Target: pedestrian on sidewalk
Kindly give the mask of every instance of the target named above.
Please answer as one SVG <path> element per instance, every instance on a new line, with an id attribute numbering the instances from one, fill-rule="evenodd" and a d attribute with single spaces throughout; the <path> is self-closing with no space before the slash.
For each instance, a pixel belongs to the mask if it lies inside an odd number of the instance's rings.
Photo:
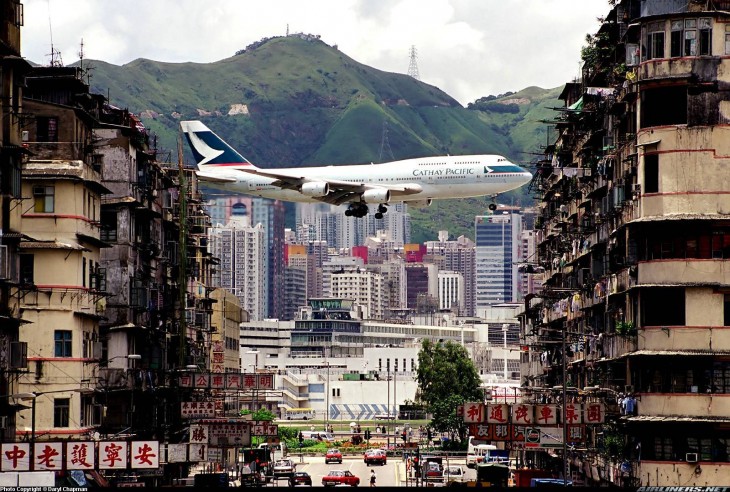
<path id="1" fill-rule="evenodd" d="M 376 475 L 374 469 L 371 469 L 370 481 L 370 485 L 371 487 L 375 487 L 376 479 Z"/>

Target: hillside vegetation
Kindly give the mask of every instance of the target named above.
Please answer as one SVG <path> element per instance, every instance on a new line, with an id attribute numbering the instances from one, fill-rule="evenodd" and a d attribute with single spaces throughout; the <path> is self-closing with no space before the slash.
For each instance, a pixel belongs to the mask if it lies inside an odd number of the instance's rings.
<path id="1" fill-rule="evenodd" d="M 547 126 L 541 120 L 552 119 L 560 88 L 548 90 L 532 87 L 516 93 L 490 99 L 478 109 L 466 109 L 442 90 L 403 74 L 384 72 L 362 64 L 312 36 L 299 35 L 262 40 L 229 58 L 212 63 L 168 63 L 142 59 L 120 66 L 98 61 L 85 61 L 85 65 L 93 67 L 90 81 L 93 91 L 109 95 L 110 102 L 139 115 L 147 128 L 157 135 L 161 158 L 176 154 L 179 120 L 200 119 L 255 164 L 262 167 L 289 167 L 367 163 L 421 156 L 443 154 L 461 155 L 481 153 L 498 153 L 527 166 L 547 140 Z M 454 237 L 462 234 L 473 238 L 474 215 L 487 213 L 488 198 L 437 202 L 424 211 L 412 209 L 414 243 L 435 238 L 437 230 L 448 229 Z M 500 197 L 499 202 L 518 205 L 529 205 L 533 202 L 524 188 Z M 386 128 L 389 147 L 383 147 L 383 135 Z"/>

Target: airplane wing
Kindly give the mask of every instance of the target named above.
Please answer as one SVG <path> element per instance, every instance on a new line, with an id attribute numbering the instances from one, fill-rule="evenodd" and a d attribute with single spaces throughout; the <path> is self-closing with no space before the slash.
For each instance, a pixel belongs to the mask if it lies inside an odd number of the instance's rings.
<path id="1" fill-rule="evenodd" d="M 298 190 L 305 182 L 317 181 L 328 182 L 330 189 L 330 193 L 324 197 L 314 198 L 320 201 L 336 205 L 358 200 L 358 197 L 366 190 L 383 188 L 390 190 L 392 196 L 402 196 L 415 194 L 422 191 L 421 186 L 417 184 L 395 185 L 375 185 L 364 183 L 320 178 L 291 174 L 256 168 L 250 169 L 240 169 L 239 167 L 238 171 L 250 173 L 275 179 L 272 185 L 285 189 Z"/>

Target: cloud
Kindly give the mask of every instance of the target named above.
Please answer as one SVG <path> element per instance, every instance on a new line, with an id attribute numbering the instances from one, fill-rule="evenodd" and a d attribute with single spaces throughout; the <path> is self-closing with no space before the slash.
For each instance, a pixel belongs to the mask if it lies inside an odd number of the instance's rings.
<path id="1" fill-rule="evenodd" d="M 595 33 L 599 26 L 596 18 L 607 14 L 610 8 L 606 0 L 331 0 L 217 0 L 209 3 L 196 0 L 126 0 L 122 5 L 100 0 L 25 0 L 25 22 L 21 31 L 23 56 L 36 63 L 49 64 L 51 44 L 60 51 L 65 65 L 77 61 L 82 39 L 85 58 L 122 65 L 138 58 L 170 62 L 212 62 L 226 58 L 253 42 L 266 37 L 285 35 L 287 31 L 317 34 L 355 60 L 385 71 L 407 73 L 410 47 L 415 45 L 418 55 L 417 61 L 421 80 L 442 89 L 464 104 L 483 96 L 519 90 L 529 86 L 556 87 L 579 75 L 580 50 L 588 33 Z"/>

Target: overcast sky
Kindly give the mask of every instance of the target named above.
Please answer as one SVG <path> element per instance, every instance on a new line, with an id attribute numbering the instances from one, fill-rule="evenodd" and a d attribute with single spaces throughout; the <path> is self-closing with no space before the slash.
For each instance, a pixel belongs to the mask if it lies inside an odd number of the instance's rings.
<path id="1" fill-rule="evenodd" d="M 408 73 L 411 46 L 415 46 L 420 79 L 443 90 L 464 105 L 480 97 L 537 86 L 545 88 L 557 87 L 579 76 L 580 50 L 588 33 L 593 34 L 600 28 L 597 19 L 610 11 L 608 0 L 205 0 L 24 0 L 24 25 L 21 31 L 23 57 L 46 66 L 50 63 L 51 45 L 60 52 L 64 65 L 78 61 L 82 38 L 85 58 L 122 65 L 139 58 L 168 62 L 213 62 L 232 56 L 237 51 L 262 38 L 301 32 L 321 35 L 321 39 L 357 61 L 384 71 Z"/>

